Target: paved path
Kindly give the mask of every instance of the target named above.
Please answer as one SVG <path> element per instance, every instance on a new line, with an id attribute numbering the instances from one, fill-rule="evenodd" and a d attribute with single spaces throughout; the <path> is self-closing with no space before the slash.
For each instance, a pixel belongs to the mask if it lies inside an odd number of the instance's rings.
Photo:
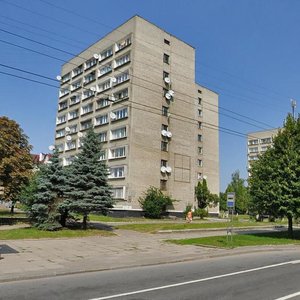
<path id="1" fill-rule="evenodd" d="M 220 231 L 211 231 L 172 233 L 150 234 L 124 230 L 115 230 L 117 236 L 103 237 L 93 237 L 66 239 L 16 240 L 1 240 L 0 244 L 8 246 L 17 251 L 19 253 L 1 254 L 2 258 L 0 261 L 0 282 L 5 281 L 63 274 L 101 270 L 174 262 L 204 258 L 215 256 L 237 254 L 243 252 L 269 250 L 280 251 L 283 249 L 295 249 L 295 246 L 270 247 L 246 247 L 232 250 L 218 249 L 195 246 L 183 246 L 166 243 L 164 239 L 182 238 L 226 234 L 224 230 Z"/>

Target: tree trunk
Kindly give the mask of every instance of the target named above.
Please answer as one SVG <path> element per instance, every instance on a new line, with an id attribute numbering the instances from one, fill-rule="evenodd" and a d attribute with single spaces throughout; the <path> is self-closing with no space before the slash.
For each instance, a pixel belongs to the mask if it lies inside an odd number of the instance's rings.
<path id="1" fill-rule="evenodd" d="M 60 222 L 60 223 L 62 227 L 65 227 L 66 225 L 66 220 L 68 215 L 68 211 L 66 210 L 65 209 L 61 215 Z"/>
<path id="2" fill-rule="evenodd" d="M 84 230 L 88 229 L 87 228 L 87 215 L 84 215 L 83 217 L 83 221 L 82 225 Z"/>
<path id="3" fill-rule="evenodd" d="M 11 205 L 10 213 L 13 214 L 14 214 L 14 204 Z"/>
<path id="4" fill-rule="evenodd" d="M 294 238 L 293 231 L 293 219 L 290 215 L 288 218 L 288 237 L 293 239 Z"/>

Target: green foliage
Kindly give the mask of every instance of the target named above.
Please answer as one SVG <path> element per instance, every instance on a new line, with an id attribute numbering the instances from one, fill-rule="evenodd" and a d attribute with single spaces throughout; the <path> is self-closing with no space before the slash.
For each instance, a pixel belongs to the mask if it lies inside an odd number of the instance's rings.
<path id="1" fill-rule="evenodd" d="M 211 206 L 216 206 L 219 201 L 219 197 L 216 195 L 211 193 L 208 188 L 206 179 L 202 179 L 204 180 L 198 182 L 197 186 L 195 188 L 195 195 L 197 199 L 198 203 L 198 208 L 204 209 L 205 208 L 210 205 Z"/>
<path id="2" fill-rule="evenodd" d="M 162 214 L 166 211 L 167 207 L 172 205 L 174 201 L 169 196 L 165 195 L 164 195 L 162 191 L 155 187 L 150 187 L 144 194 L 144 196 L 139 199 L 139 202 L 145 213 L 145 217 L 152 218 L 156 219 L 161 218 Z"/>
<path id="3" fill-rule="evenodd" d="M 288 114 L 284 127 L 273 140 L 273 147 L 269 148 L 252 166 L 251 170 L 250 187 L 250 192 L 252 199 L 251 208 L 254 213 L 264 214 L 268 214 L 275 217 L 287 217 L 288 221 L 290 236 L 293 236 L 293 225 L 292 227 L 293 218 L 300 216 L 300 118 L 294 120 L 292 116 Z"/>
<path id="4" fill-rule="evenodd" d="M 195 210 L 193 214 L 194 214 L 195 217 L 200 217 L 200 219 L 205 219 L 203 218 L 208 217 L 208 211 L 206 209 L 202 208 L 199 208 Z"/>
<path id="5" fill-rule="evenodd" d="M 235 171 L 232 175 L 232 178 L 231 182 L 227 187 L 225 193 L 231 192 L 235 192 L 235 210 L 239 213 L 244 213 L 248 212 L 250 199 L 249 191 L 247 187 L 245 185 L 246 181 L 240 177 L 239 171 Z M 227 207 L 224 209 L 227 210 Z"/>
<path id="6" fill-rule="evenodd" d="M 108 172 L 106 164 L 102 161 L 99 160 L 101 152 L 101 144 L 96 133 L 91 128 L 87 133 L 83 140 L 83 145 L 81 151 L 73 162 L 69 167 L 67 175 L 68 179 L 66 183 L 65 190 L 66 199 L 59 207 L 60 211 L 65 210 L 83 215 L 83 227 L 86 228 L 87 215 L 92 212 L 101 212 L 102 214 L 106 214 L 109 208 L 113 208 L 113 200 L 111 196 L 111 189 L 107 181 Z"/>
<path id="7" fill-rule="evenodd" d="M 28 138 L 18 124 L 14 121 L 6 117 L 0 117 L 0 182 L 2 182 L 4 187 L 4 195 L 0 196 L 5 200 L 15 202 L 18 198 L 22 185 L 27 183 L 32 173 L 33 162 L 30 153 L 32 146 L 28 142 Z"/>
<path id="8" fill-rule="evenodd" d="M 219 196 L 220 202 L 220 210 L 222 211 L 226 211 L 227 209 L 227 197 L 226 193 L 224 193 L 220 192 Z"/>

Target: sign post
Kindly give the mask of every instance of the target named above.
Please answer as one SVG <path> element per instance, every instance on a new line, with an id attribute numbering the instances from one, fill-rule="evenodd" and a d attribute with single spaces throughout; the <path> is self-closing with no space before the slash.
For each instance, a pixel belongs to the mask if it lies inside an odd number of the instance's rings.
<path id="1" fill-rule="evenodd" d="M 231 223 L 230 220 L 230 216 L 227 217 L 229 217 L 229 221 L 230 223 L 227 228 L 227 244 L 228 246 L 229 238 L 229 233 L 230 235 L 230 239 L 231 247 L 233 244 L 233 213 L 235 206 L 235 193 L 233 192 L 228 192 L 227 195 L 227 207 L 229 212 L 229 216 L 231 212 Z"/>

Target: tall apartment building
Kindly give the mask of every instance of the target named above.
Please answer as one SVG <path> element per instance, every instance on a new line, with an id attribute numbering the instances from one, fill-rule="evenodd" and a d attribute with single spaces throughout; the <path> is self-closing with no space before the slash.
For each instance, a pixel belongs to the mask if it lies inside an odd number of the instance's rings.
<path id="1" fill-rule="evenodd" d="M 219 149 L 218 124 L 218 95 L 212 91 L 195 83 L 195 49 L 177 38 L 138 16 L 135 16 L 72 59 L 62 67 L 56 128 L 55 144 L 60 153 L 65 165 L 69 165 L 81 146 L 81 140 L 86 130 L 93 126 L 103 144 L 103 150 L 100 159 L 105 160 L 110 170 L 109 181 L 113 189 L 113 197 L 117 199 L 115 210 L 140 210 L 139 198 L 151 185 L 160 188 L 177 200 L 170 211 L 183 211 L 187 204 L 196 204 L 194 189 L 200 179 L 206 178 L 210 191 L 219 194 Z M 218 213 L 218 207 L 211 207 L 210 213 Z"/>
<path id="2" fill-rule="evenodd" d="M 272 144 L 273 138 L 277 134 L 279 129 L 270 129 L 272 130 L 260 131 L 256 132 L 248 133 L 247 138 L 247 143 L 248 149 L 247 147 L 248 165 L 248 176 L 250 176 L 251 162 L 257 160 L 258 160 L 260 154 L 264 153 Z"/>

